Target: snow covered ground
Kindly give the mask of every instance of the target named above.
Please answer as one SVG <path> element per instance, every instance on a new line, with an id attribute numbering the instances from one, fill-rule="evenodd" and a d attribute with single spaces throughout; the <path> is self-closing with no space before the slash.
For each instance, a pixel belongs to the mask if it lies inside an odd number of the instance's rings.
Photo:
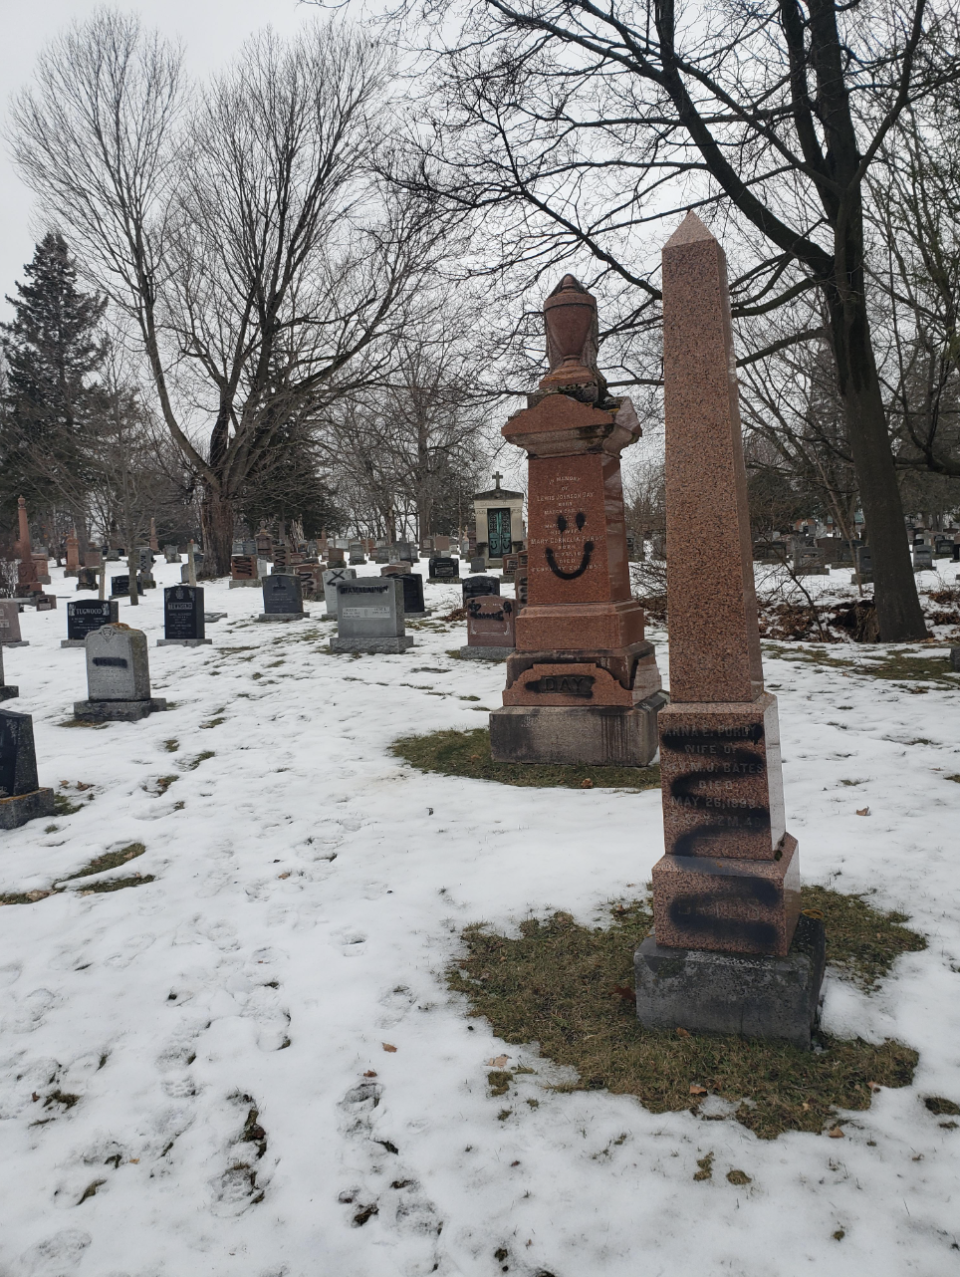
<path id="1" fill-rule="evenodd" d="M 22 692 L 8 707 L 34 714 L 41 784 L 93 784 L 79 812 L 0 835 L 0 892 L 42 891 L 105 852 L 143 842 L 146 854 L 107 875 L 155 874 L 155 882 L 111 893 L 82 895 L 83 886 L 0 912 L 0 1273 L 5 1277 L 411 1277 L 422 1274 L 551 1274 L 555 1277 L 786 1277 L 815 1271 L 888 1277 L 960 1273 L 960 1135 L 923 1107 L 925 1094 L 960 1100 L 960 925 L 958 692 L 916 694 L 892 683 L 767 656 L 766 679 L 780 700 L 789 829 L 799 838 L 804 879 L 854 891 L 875 889 L 878 906 L 903 909 L 931 944 L 902 958 L 875 995 L 828 978 L 824 1026 L 837 1035 L 896 1036 L 921 1052 L 914 1087 L 880 1092 L 869 1111 L 851 1115 L 843 1141 L 796 1133 L 763 1143 L 736 1122 L 649 1113 L 630 1097 L 549 1091 L 558 1070 L 529 1050 L 504 1045 L 447 993 L 441 976 L 465 923 L 484 919 L 502 929 L 560 908 L 590 922 L 610 899 L 639 893 L 663 847 L 659 792 L 514 788 L 414 772 L 387 752 L 393 738 L 416 731 L 483 726 L 502 689 L 502 667 L 448 658 L 463 632 L 416 632 L 417 646 L 403 656 L 329 656 L 324 622 L 259 625 L 260 592 L 207 585 L 206 607 L 229 615 L 208 629 L 213 648 L 150 648 L 154 692 L 174 705 L 140 723 L 66 729 L 74 700 L 86 696 L 83 650 L 60 649 L 73 585 L 54 569 L 58 611 L 21 617 L 28 648 L 5 650 L 6 675 Z M 485 1061 L 502 1053 L 533 1068 L 509 1119 L 487 1091 Z M 162 637 L 162 589 L 120 619 Z M 427 586 L 428 603 L 444 612 L 459 600 L 456 588 Z M 694 1183 L 697 1158 L 715 1153 L 714 1180 Z M 156 564 L 159 586 L 179 580 L 179 568 Z M 727 1169 L 745 1170 L 752 1184 L 728 1184 Z"/>

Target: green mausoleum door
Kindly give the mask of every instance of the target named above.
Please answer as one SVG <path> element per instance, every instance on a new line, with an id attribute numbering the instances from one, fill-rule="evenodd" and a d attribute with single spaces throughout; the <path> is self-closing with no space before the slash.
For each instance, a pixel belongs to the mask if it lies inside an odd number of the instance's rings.
<path id="1" fill-rule="evenodd" d="M 507 509 L 488 509 L 487 515 L 488 547 L 488 558 L 501 558 L 505 555 L 511 553 L 512 546 L 511 531 L 511 510 Z"/>

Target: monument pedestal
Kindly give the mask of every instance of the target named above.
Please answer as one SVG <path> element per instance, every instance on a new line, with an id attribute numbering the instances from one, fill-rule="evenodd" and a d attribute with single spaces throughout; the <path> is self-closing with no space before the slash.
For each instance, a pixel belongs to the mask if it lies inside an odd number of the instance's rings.
<path id="1" fill-rule="evenodd" d="M 411 636 L 355 637 L 345 637 L 331 636 L 330 645 L 331 652 L 371 654 L 400 654 L 410 649 L 414 644 L 414 640 Z"/>
<path id="2" fill-rule="evenodd" d="M 194 639 L 160 639 L 156 640 L 156 646 L 174 646 L 197 647 L 212 644 L 212 639 L 202 638 L 196 638 Z"/>
<path id="3" fill-rule="evenodd" d="M 652 933 L 634 953 L 638 1017 L 644 1027 L 729 1034 L 747 1037 L 783 1039 L 802 1049 L 810 1049 L 812 1032 L 817 1020 L 825 960 L 824 923 L 801 914 L 788 952 L 784 957 L 754 956 L 697 949 L 661 947 Z"/>
<path id="4" fill-rule="evenodd" d="M 514 646 L 478 646 L 465 645 L 460 648 L 460 658 L 464 659 L 493 661 L 500 662 L 506 660 L 515 653 Z"/>
<path id="5" fill-rule="evenodd" d="M 5 700 L 19 697 L 19 689 L 18 685 L 0 684 L 0 702 Z"/>
<path id="6" fill-rule="evenodd" d="M 658 692 L 653 696 L 633 706 L 603 705 L 529 706 L 506 706 L 490 713 L 491 754 L 494 761 L 574 765 L 643 767 L 649 764 L 657 750 L 657 714 L 666 701 L 665 693 Z"/>
<path id="7" fill-rule="evenodd" d="M 41 788 L 28 793 L 0 799 L 0 829 L 8 830 L 16 828 L 37 817 L 50 817 L 55 815 L 54 791 L 49 788 Z M 2 695 L 4 689 L 0 689 L 0 700 Z"/>
<path id="8" fill-rule="evenodd" d="M 74 703 L 74 713 L 76 720 L 88 722 L 125 721 L 137 721 L 156 711 L 164 711 L 168 708 L 166 699 L 161 698 L 152 698 L 145 700 L 121 700 L 79 701 Z"/>
<path id="9" fill-rule="evenodd" d="M 261 623 L 288 622 L 300 620 L 309 618 L 310 613 L 302 612 L 294 613 L 268 613 L 260 614 L 256 617 L 256 621 Z"/>

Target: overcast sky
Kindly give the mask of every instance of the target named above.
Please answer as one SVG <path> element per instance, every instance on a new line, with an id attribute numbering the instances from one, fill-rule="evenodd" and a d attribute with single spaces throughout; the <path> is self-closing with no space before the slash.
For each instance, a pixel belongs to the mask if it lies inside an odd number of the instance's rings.
<path id="1" fill-rule="evenodd" d="M 269 25 L 282 34 L 290 34 L 301 24 L 316 16 L 317 8 L 290 0 L 134 0 L 115 7 L 140 14 L 145 24 L 160 28 L 166 35 L 183 40 L 190 72 L 199 76 L 229 60 L 250 33 Z M 66 25 L 86 18 L 99 6 L 96 0 L 4 0 L 0 7 L 4 25 L 0 42 L 0 97 L 5 121 L 10 96 L 29 80 L 38 51 Z M 22 266 L 31 259 L 39 228 L 33 217 L 33 197 L 20 181 L 10 161 L 8 144 L 3 143 L 0 177 L 0 297 L 14 293 L 14 280 L 23 279 Z M 10 309 L 0 301 L 4 319 Z"/>

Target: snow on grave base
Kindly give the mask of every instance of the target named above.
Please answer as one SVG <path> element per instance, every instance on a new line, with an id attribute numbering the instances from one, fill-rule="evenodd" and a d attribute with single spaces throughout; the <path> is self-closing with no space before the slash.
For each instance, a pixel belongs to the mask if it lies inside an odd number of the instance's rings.
<path id="1" fill-rule="evenodd" d="M 75 717 L 81 721 L 135 721 L 167 708 L 167 700 L 151 697 L 150 687 L 147 638 L 144 633 L 122 624 L 110 624 L 88 634 L 86 641 L 86 659 L 88 686 L 88 699 L 74 703 Z"/>
<path id="2" fill-rule="evenodd" d="M 14 829 L 37 817 L 48 817 L 56 814 L 53 789 L 39 787 L 35 754 L 32 716 L 8 710 L 0 710 L 0 829 Z"/>

